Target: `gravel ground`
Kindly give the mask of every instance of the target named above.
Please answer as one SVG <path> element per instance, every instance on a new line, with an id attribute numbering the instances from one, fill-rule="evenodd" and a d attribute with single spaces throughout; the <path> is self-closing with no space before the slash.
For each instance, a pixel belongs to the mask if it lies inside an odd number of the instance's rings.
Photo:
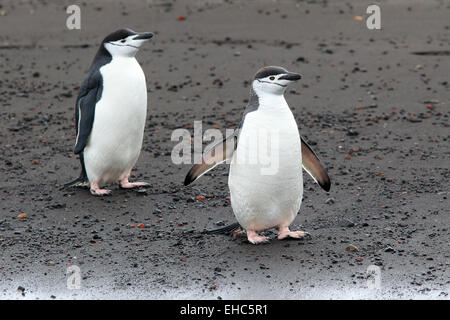
<path id="1" fill-rule="evenodd" d="M 390 1 L 382 5 L 381 30 L 368 30 L 365 25 L 367 3 L 359 1 L 156 1 L 90 1 L 81 6 L 81 30 L 67 30 L 65 8 L 71 1 L 5 1 L 0 4 L 0 299 L 156 298 L 231 299 L 357 299 L 361 298 L 398 299 L 449 299 L 450 286 L 449 257 L 449 187 L 450 167 L 449 136 L 450 5 L 448 1 Z M 223 130 L 237 126 L 248 98 L 250 78 L 263 65 L 279 65 L 303 75 L 303 79 L 288 89 L 286 96 L 298 123 L 300 132 L 311 143 L 327 167 L 333 183 L 328 194 L 305 175 L 304 201 L 293 226 L 311 232 L 312 239 L 299 241 L 277 241 L 273 229 L 265 233 L 274 239 L 267 245 L 250 245 L 243 236 L 207 235 L 201 231 L 235 221 L 228 199 L 227 165 L 221 165 L 187 188 L 181 185 L 190 165 L 173 165 L 170 159 L 172 149 L 171 132 L 178 127 L 192 129 L 194 120 L 203 120 L 203 129 L 216 128 Z M 102 38 L 122 26 L 157 34 L 137 55 L 147 77 L 149 107 L 143 149 L 132 178 L 152 183 L 145 193 L 114 188 L 112 197 L 95 198 L 85 189 L 60 190 L 59 185 L 77 177 L 80 165 L 74 154 L 74 103 L 82 80 Z M 69 264 L 80 266 L 82 281 L 79 291 L 66 288 L 66 269 Z M 366 269 L 372 264 L 381 267 L 381 289 L 368 289 Z"/>

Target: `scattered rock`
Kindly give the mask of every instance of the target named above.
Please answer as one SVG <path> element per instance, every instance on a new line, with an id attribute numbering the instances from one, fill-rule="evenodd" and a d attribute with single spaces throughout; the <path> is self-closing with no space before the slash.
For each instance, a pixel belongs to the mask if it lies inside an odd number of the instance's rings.
<path id="1" fill-rule="evenodd" d="M 354 252 L 358 252 L 359 250 L 356 246 L 352 245 L 348 245 L 350 246 L 346 247 L 346 251 Z"/>
<path id="2" fill-rule="evenodd" d="M 351 221 L 347 219 L 344 219 L 340 221 L 338 225 L 341 227 L 354 227 L 355 225 L 356 224 Z"/>
<path id="3" fill-rule="evenodd" d="M 27 217 L 28 217 L 26 213 L 22 213 L 18 215 L 17 218 L 23 220 L 23 219 L 27 219 Z"/>

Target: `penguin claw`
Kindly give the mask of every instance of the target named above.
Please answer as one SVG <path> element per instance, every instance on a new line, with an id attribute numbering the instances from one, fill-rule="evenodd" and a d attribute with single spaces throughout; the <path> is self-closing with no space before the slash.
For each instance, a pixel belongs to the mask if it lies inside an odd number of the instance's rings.
<path id="1" fill-rule="evenodd" d="M 107 189 L 99 189 L 93 190 L 95 189 L 90 189 L 91 194 L 95 196 L 101 196 L 99 197 L 108 196 L 112 195 L 112 191 Z"/>
<path id="2" fill-rule="evenodd" d="M 310 234 L 310 233 L 302 231 L 290 231 L 288 228 L 287 230 L 283 230 L 279 231 L 278 235 L 278 239 L 280 240 L 287 239 L 293 239 L 297 240 L 302 239 L 311 239 L 312 237 Z"/>
<path id="3" fill-rule="evenodd" d="M 270 242 L 268 238 L 267 237 L 258 235 L 255 231 L 249 230 L 247 230 L 247 238 L 250 243 L 255 244 L 265 244 Z"/>
<path id="4" fill-rule="evenodd" d="M 249 242 L 250 243 L 254 245 L 262 245 L 270 243 L 270 240 L 268 239 L 264 239 L 266 240 L 258 241 L 254 241 L 248 240 Z"/>
<path id="5" fill-rule="evenodd" d="M 150 185 L 152 184 L 145 182 L 134 182 L 132 183 L 127 181 L 119 184 L 120 188 L 125 189 L 138 188 L 142 187 L 143 188 L 152 186 Z"/>

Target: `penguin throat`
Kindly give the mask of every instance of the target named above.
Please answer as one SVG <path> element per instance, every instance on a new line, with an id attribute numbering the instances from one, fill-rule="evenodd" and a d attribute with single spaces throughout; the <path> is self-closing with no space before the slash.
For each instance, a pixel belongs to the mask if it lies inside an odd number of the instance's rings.
<path id="1" fill-rule="evenodd" d="M 285 99 L 283 94 L 279 94 L 263 92 L 264 93 L 257 93 L 258 97 L 259 107 L 259 109 L 264 110 L 280 110 L 281 107 L 283 107 L 287 106 L 287 103 Z"/>
<path id="2" fill-rule="evenodd" d="M 255 79 L 252 84 L 252 88 L 255 93 L 260 97 L 269 96 L 275 96 L 282 97 L 284 94 L 286 87 L 285 85 L 281 85 L 281 84 L 259 79 Z"/>

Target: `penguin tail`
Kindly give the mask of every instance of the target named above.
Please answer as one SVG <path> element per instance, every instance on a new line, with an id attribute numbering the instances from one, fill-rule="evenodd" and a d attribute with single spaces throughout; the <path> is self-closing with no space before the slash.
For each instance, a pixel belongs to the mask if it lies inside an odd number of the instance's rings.
<path id="1" fill-rule="evenodd" d="M 81 175 L 77 178 L 72 181 L 69 182 L 62 185 L 61 189 L 62 189 L 70 187 L 87 187 L 89 186 L 89 182 L 87 176 Z"/>
<path id="2" fill-rule="evenodd" d="M 233 232 L 241 227 L 239 223 L 236 222 L 226 226 L 219 228 L 211 230 L 207 230 L 203 233 L 208 234 L 229 234 Z"/>
<path id="3" fill-rule="evenodd" d="M 84 155 L 82 151 L 79 155 L 79 158 L 81 166 L 81 172 L 79 177 L 74 180 L 69 182 L 62 185 L 60 189 L 62 189 L 70 187 L 89 187 L 89 182 L 86 171 L 85 166 L 84 159 Z"/>

